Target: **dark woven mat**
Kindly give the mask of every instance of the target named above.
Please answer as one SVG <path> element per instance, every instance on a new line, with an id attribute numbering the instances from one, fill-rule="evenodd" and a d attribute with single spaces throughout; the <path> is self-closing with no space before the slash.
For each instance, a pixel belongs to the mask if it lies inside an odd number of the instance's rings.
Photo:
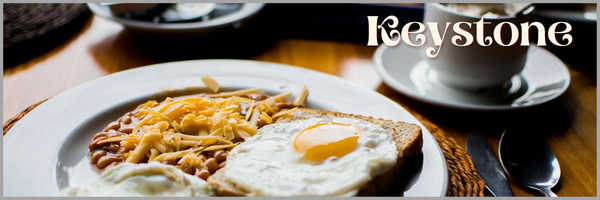
<path id="1" fill-rule="evenodd" d="M 471 196 L 484 196 L 485 184 L 482 178 L 475 168 L 469 156 L 457 143 L 454 139 L 446 135 L 441 129 L 419 114 L 410 109 L 408 109 L 416 118 L 422 122 L 427 129 L 431 132 L 443 151 L 448 166 L 449 178 L 448 189 L 447 196 L 456 196 L 460 197 Z M 3 126 L 3 131 L 5 135 L 8 132 L 12 126 L 20 120 L 24 116 L 36 107 L 46 101 L 45 100 L 29 107 L 18 115 L 5 122 Z"/>
<path id="2" fill-rule="evenodd" d="M 85 4 L 40 4 L 26 3 L 24 4 L 4 4 L 3 10 L 4 50 L 5 66 L 11 66 L 19 63 L 36 56 L 60 44 L 73 35 L 79 30 L 89 17 L 90 13 Z"/>

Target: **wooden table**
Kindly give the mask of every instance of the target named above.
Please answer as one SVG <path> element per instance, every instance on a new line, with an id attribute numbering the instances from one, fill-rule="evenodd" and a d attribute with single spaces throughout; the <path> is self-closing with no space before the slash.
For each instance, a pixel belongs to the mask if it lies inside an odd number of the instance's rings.
<path id="1" fill-rule="evenodd" d="M 596 79 L 571 69 L 572 86 L 564 96 L 553 103 L 542 107 L 524 111 L 505 113 L 475 112 L 464 112 L 434 107 L 417 102 L 398 93 L 383 83 L 376 73 L 371 58 L 376 48 L 368 47 L 364 44 L 298 39 L 280 39 L 249 59 L 287 64 L 308 68 L 339 76 L 350 81 L 383 94 L 401 104 L 412 108 L 439 126 L 448 134 L 456 139 L 458 143 L 464 146 L 466 136 L 472 130 L 483 130 L 493 149 L 497 149 L 499 137 L 504 127 L 518 121 L 526 121 L 546 133 L 546 139 L 560 161 L 562 173 L 560 188 L 557 193 L 560 196 L 596 196 L 596 150 L 597 146 L 596 123 L 596 94 L 597 90 Z M 123 28 L 118 24 L 94 16 L 85 26 L 81 32 L 67 42 L 49 52 L 20 65 L 4 70 L 3 121 L 13 117 L 27 107 L 91 80 L 108 74 L 135 67 L 175 60 L 171 57 L 149 56 L 140 52 L 128 42 L 130 36 L 123 33 Z M 514 180 L 509 181 L 516 196 L 532 196 L 537 195 L 517 185 Z"/>

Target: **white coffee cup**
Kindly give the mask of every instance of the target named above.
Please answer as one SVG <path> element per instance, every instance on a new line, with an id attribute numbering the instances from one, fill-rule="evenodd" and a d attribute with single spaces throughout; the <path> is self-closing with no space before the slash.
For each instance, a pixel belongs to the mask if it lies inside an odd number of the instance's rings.
<path id="1" fill-rule="evenodd" d="M 429 64 L 431 68 L 437 72 L 439 81 L 449 86 L 460 89 L 467 90 L 478 90 L 478 89 L 499 87 L 509 82 L 512 77 L 520 73 L 524 68 L 527 56 L 527 46 L 520 46 L 521 39 L 520 23 L 526 22 L 531 18 L 530 13 L 519 17 L 511 16 L 492 18 L 484 18 L 484 22 L 490 22 L 491 24 L 484 24 L 484 36 L 493 36 L 494 27 L 502 22 L 511 22 L 519 28 L 519 37 L 513 46 L 500 46 L 494 41 L 492 45 L 488 46 L 482 46 L 477 42 L 476 35 L 476 26 L 473 22 L 481 21 L 481 16 L 470 16 L 450 9 L 442 4 L 436 3 L 429 3 L 425 4 L 424 22 L 438 22 L 438 29 L 441 36 L 448 21 L 452 23 L 448 28 L 441 47 L 435 47 L 428 28 L 425 33 L 427 39 L 423 48 L 432 47 L 439 52 L 436 57 L 430 58 L 425 55 L 426 51 L 423 51 L 423 57 Z M 453 25 L 458 22 L 468 22 L 472 24 L 470 29 L 465 25 L 461 27 L 473 36 L 473 44 L 463 47 L 452 44 L 452 36 L 457 35 L 453 30 Z M 504 44 L 508 44 L 512 36 L 508 25 L 502 27 L 502 36 Z M 464 44 L 464 38 L 462 43 L 459 40 L 459 44 Z"/>

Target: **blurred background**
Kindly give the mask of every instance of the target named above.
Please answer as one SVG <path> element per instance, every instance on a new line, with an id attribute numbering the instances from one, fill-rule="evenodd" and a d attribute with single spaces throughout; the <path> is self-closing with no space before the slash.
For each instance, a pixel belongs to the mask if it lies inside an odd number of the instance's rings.
<path id="1" fill-rule="evenodd" d="M 272 46 L 275 41 L 284 38 L 297 38 L 348 42 L 366 45 L 367 35 L 367 16 L 372 15 L 382 16 L 395 15 L 401 20 L 400 28 L 405 23 L 413 21 L 422 21 L 423 4 L 244 4 L 198 3 L 195 4 L 4 4 L 4 67 L 11 67 L 27 61 L 53 49 L 74 37 L 93 19 L 93 14 L 122 24 L 126 28 L 118 34 L 119 45 L 127 51 L 136 51 L 136 54 L 158 58 L 157 61 L 166 61 L 211 58 L 232 58 L 249 59 Z M 547 27 L 558 21 L 566 21 L 573 25 L 573 44 L 566 47 L 546 47 L 572 67 L 595 77 L 596 71 L 596 4 L 537 4 L 533 21 L 540 21 Z M 538 36 L 531 33 L 532 38 Z"/>

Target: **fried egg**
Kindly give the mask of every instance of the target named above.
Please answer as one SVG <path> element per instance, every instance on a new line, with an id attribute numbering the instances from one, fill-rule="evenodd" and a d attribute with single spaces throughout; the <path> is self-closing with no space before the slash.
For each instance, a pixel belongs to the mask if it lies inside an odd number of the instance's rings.
<path id="1" fill-rule="evenodd" d="M 187 174 L 173 166 L 155 162 L 144 164 L 122 163 L 105 171 L 97 180 L 92 180 L 81 186 L 65 188 L 62 193 L 67 196 L 215 196 L 214 192 L 207 182 L 197 177 Z"/>
<path id="2" fill-rule="evenodd" d="M 394 141 L 390 134 L 380 126 L 361 120 L 346 118 L 328 119 L 313 118 L 282 123 L 275 123 L 261 128 L 257 134 L 232 150 L 228 158 L 227 165 L 222 169 L 224 178 L 247 191 L 253 196 L 352 196 L 357 194 L 360 187 L 375 177 L 392 168 L 397 162 L 398 152 Z"/>

